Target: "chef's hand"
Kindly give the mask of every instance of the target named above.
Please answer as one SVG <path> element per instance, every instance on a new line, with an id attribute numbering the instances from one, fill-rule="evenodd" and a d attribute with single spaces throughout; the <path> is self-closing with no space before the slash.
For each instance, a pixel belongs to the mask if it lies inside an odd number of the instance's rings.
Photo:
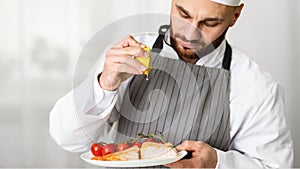
<path id="1" fill-rule="evenodd" d="M 185 150 L 188 151 L 192 151 L 192 158 L 190 159 L 185 159 L 172 163 L 165 165 L 166 166 L 172 168 L 215 168 L 217 164 L 217 154 L 216 150 L 209 145 L 205 143 L 198 141 L 184 141 L 183 143 L 175 147 L 179 151 Z"/>
<path id="2" fill-rule="evenodd" d="M 123 40 L 115 45 L 106 53 L 106 58 L 103 71 L 99 79 L 99 84 L 103 89 L 112 91 L 118 89 L 122 82 L 128 79 L 133 74 L 137 75 L 141 75 L 146 68 L 145 66 L 135 59 L 136 56 L 140 56 L 149 57 L 149 53 L 142 49 L 147 46 L 136 41 L 132 36 L 128 36 L 125 40 Z"/>

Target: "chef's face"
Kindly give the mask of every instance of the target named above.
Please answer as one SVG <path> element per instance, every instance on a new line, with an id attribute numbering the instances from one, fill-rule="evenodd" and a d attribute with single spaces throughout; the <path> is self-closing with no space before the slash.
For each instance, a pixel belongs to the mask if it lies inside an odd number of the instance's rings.
<path id="1" fill-rule="evenodd" d="M 239 7 L 232 7 L 213 2 L 210 0 L 172 0 L 171 17 L 171 27 L 170 31 L 171 35 L 171 45 L 181 57 L 185 60 L 189 61 L 197 59 L 202 56 L 199 56 L 200 53 L 205 54 L 204 51 L 208 51 L 209 46 L 217 47 L 223 40 L 225 35 L 228 28 L 234 25 L 236 21 L 240 14 L 243 4 Z"/>

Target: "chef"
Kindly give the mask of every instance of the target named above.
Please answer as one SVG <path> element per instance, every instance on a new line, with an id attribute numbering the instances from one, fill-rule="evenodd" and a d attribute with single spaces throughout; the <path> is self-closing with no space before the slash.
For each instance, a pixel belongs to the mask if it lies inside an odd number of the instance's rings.
<path id="1" fill-rule="evenodd" d="M 283 89 L 271 77 L 248 56 L 227 42 L 226 37 L 227 30 L 234 26 L 241 13 L 244 4 L 240 4 L 240 0 L 172 0 L 170 25 L 163 25 L 159 31 L 159 35 L 147 34 L 136 36 L 128 36 L 103 53 L 105 60 L 99 64 L 94 76 L 86 80 L 76 88 L 57 101 L 50 114 L 50 133 L 52 137 L 63 149 L 73 152 L 80 152 L 88 150 L 92 142 L 102 141 L 107 139 L 116 140 L 123 140 L 133 137 L 137 132 L 152 133 L 160 131 L 167 140 L 175 145 L 178 151 L 185 150 L 191 152 L 191 157 L 166 165 L 166 167 L 177 168 L 288 168 L 293 166 L 293 144 L 290 130 L 285 120 Z M 150 57 L 148 52 L 143 49 L 147 46 L 151 46 L 152 69 L 149 74 L 149 80 L 145 80 L 143 73 L 147 68 L 135 57 Z"/>

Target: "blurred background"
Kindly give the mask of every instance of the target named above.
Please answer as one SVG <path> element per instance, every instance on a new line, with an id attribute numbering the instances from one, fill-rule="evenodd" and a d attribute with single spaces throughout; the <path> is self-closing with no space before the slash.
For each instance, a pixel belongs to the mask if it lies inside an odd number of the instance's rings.
<path id="1" fill-rule="evenodd" d="M 129 0 L 125 1 L 115 0 L 106 1 L 102 0 L 0 0 L 0 130 L 0 167 L 12 167 L 17 168 L 32 167 L 93 167 L 79 160 L 79 154 L 66 152 L 58 147 L 49 136 L 48 127 L 48 120 L 49 112 L 57 100 L 72 89 L 72 81 L 75 65 L 81 51 L 90 38 L 99 30 L 113 21 L 131 15 L 145 13 L 154 13 L 169 14 L 171 0 Z M 300 1 L 290 0 L 253 0 L 249 1 L 244 0 L 245 6 L 242 14 L 236 26 L 229 31 L 228 38 L 230 43 L 235 45 L 250 56 L 274 77 L 285 89 L 287 121 L 291 128 L 295 147 L 295 167 L 300 167 L 300 134 L 299 130 L 300 88 L 300 47 Z"/>

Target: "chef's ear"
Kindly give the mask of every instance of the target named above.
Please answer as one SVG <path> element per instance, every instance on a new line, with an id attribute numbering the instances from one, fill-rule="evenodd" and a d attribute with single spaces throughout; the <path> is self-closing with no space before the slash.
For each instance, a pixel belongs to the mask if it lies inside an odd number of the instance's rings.
<path id="1" fill-rule="evenodd" d="M 235 7 L 234 11 L 235 9 L 234 13 L 233 18 L 229 26 L 231 27 L 234 26 L 234 25 L 239 17 L 244 6 L 243 2 L 242 4 L 236 7 Z"/>

